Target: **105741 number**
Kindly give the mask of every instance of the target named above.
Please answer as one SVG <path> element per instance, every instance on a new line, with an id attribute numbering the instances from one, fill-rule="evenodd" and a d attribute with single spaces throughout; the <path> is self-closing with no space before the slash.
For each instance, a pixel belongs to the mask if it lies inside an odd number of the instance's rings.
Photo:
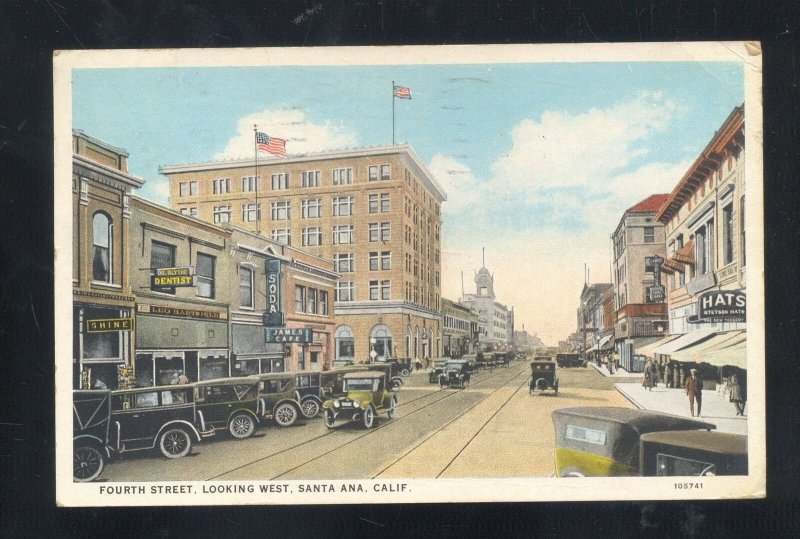
<path id="1" fill-rule="evenodd" d="M 674 488 L 677 490 L 681 490 L 702 489 L 704 484 L 700 482 L 679 482 L 674 484 Z"/>

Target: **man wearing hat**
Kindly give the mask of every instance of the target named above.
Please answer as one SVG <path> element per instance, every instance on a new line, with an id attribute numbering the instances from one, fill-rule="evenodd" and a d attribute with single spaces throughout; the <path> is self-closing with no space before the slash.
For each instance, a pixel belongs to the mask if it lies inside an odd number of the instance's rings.
<path id="1" fill-rule="evenodd" d="M 689 398 L 690 408 L 692 416 L 695 416 L 694 407 L 695 399 L 697 402 L 697 417 L 701 416 L 703 382 L 701 377 L 698 374 L 697 369 L 693 368 L 690 371 L 690 377 L 687 378 L 685 382 L 685 391 Z"/>

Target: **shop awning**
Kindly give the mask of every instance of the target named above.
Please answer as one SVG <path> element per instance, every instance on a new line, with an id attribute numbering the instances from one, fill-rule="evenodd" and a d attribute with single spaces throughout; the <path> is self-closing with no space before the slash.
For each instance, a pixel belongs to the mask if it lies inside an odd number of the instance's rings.
<path id="1" fill-rule="evenodd" d="M 699 329 L 685 334 L 670 342 L 653 349 L 653 354 L 671 355 L 675 352 L 681 350 L 694 344 L 702 341 L 712 336 L 716 333 L 716 329 Z"/>
<path id="2" fill-rule="evenodd" d="M 698 356 L 697 363 L 707 363 L 718 367 L 729 366 L 734 366 L 743 369 L 747 369 L 746 352 L 746 341 L 721 349 L 709 350 Z"/>
<path id="3" fill-rule="evenodd" d="M 689 264 L 694 265 L 695 261 L 694 250 L 694 246 L 693 241 L 690 241 L 685 244 L 685 246 L 674 253 L 672 257 L 673 260 L 684 264 Z"/>
<path id="4" fill-rule="evenodd" d="M 641 355 L 652 358 L 653 356 L 653 350 L 658 347 L 675 340 L 682 335 L 668 335 L 668 336 L 637 349 L 634 350 L 634 355 Z"/>
<path id="5" fill-rule="evenodd" d="M 706 351 L 723 349 L 737 344 L 745 340 L 744 331 L 730 331 L 717 334 L 710 338 L 697 344 L 682 349 L 671 354 L 671 359 L 683 362 L 700 362 L 697 358 Z"/>

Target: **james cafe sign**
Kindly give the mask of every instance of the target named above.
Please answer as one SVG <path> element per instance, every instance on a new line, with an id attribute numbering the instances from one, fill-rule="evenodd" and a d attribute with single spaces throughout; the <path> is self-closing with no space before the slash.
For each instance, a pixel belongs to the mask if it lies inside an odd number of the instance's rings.
<path id="1" fill-rule="evenodd" d="M 707 292 L 701 295 L 698 300 L 698 304 L 697 315 L 689 317 L 688 322 L 693 323 L 744 323 L 746 320 L 746 294 L 742 291 L 739 290 L 735 291 L 715 291 Z"/>

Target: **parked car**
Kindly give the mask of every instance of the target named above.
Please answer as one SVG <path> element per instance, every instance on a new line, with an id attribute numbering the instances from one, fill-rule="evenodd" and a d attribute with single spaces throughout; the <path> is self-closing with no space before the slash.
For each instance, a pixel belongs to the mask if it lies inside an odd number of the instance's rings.
<path id="1" fill-rule="evenodd" d="M 76 390 L 73 394 L 73 480 L 77 482 L 87 482 L 98 478 L 102 473 L 111 454 L 111 449 L 108 444 L 108 437 L 110 421 L 110 391 Z"/>
<path id="2" fill-rule="evenodd" d="M 533 394 L 536 388 L 543 392 L 550 387 L 554 390 L 555 395 L 558 395 L 559 385 L 558 366 L 556 361 L 550 356 L 537 356 L 530 364 L 531 370 L 531 374 L 529 390 L 529 394 Z"/>
<path id="3" fill-rule="evenodd" d="M 587 367 L 587 362 L 582 354 L 572 353 L 557 353 L 556 356 L 556 361 L 559 367 L 567 368 L 574 367 Z"/>
<path id="4" fill-rule="evenodd" d="M 648 433 L 672 431 L 695 431 L 716 429 L 714 424 L 662 413 L 643 410 L 614 407 L 577 407 L 556 410 L 552 412 L 555 434 L 555 453 L 556 475 L 560 477 L 576 477 L 593 476 L 608 477 L 640 475 L 641 438 Z"/>
<path id="5" fill-rule="evenodd" d="M 728 475 L 748 475 L 748 465 L 747 436 L 719 432 L 696 430 L 681 430 L 677 431 L 653 432 L 641 435 L 640 440 L 640 474 L 644 476 L 705 476 Z"/>
<path id="6" fill-rule="evenodd" d="M 439 377 L 439 384 L 440 388 L 447 388 L 457 387 L 462 389 L 468 386 L 470 381 L 471 373 L 468 363 L 464 360 L 448 360 L 443 371 Z"/>
<path id="7" fill-rule="evenodd" d="M 258 394 L 259 379 L 256 375 L 247 377 L 215 379 L 202 381 L 193 384 L 195 393 L 194 399 L 198 415 L 203 419 L 205 425 L 217 430 L 227 430 L 233 438 L 244 439 L 249 437 L 255 432 L 256 426 L 260 421 L 261 401 Z"/>
<path id="8" fill-rule="evenodd" d="M 445 366 L 448 360 L 446 359 L 441 359 L 439 360 L 435 360 L 431 369 L 429 373 L 429 383 L 438 383 L 439 377 L 444 371 Z"/>
<path id="9" fill-rule="evenodd" d="M 357 371 L 346 373 L 343 378 L 344 385 L 343 390 L 344 394 L 325 401 L 323 407 L 326 427 L 333 428 L 339 420 L 360 421 L 366 429 L 372 428 L 377 414 L 385 412 L 390 419 L 393 415 L 397 404 L 397 399 L 393 392 L 387 388 L 386 373 L 379 371 Z"/>
<path id="10" fill-rule="evenodd" d="M 295 379 L 295 373 L 289 372 L 287 373 L 271 373 L 258 375 L 259 381 L 259 398 L 262 402 L 261 414 L 263 418 L 272 420 L 281 427 L 288 427 L 295 423 L 302 413 L 302 409 L 300 401 L 300 395 L 296 388 Z"/>
<path id="11" fill-rule="evenodd" d="M 394 362 L 373 362 L 362 365 L 354 366 L 355 367 L 383 372 L 386 374 L 388 386 L 390 390 L 395 390 L 400 388 L 404 383 L 403 375 L 401 373 L 405 370 L 402 365 Z"/>
<path id="12" fill-rule="evenodd" d="M 412 369 L 411 360 L 410 358 L 386 358 L 385 360 L 377 359 L 373 361 L 368 361 L 367 364 L 372 365 L 391 365 L 391 378 L 400 377 L 406 377 L 410 375 Z"/>
<path id="13" fill-rule="evenodd" d="M 299 396 L 301 411 L 306 418 L 311 418 L 317 416 L 320 410 L 322 404 L 327 397 L 322 382 L 323 373 L 320 371 L 304 371 L 295 373 L 295 386 Z"/>

